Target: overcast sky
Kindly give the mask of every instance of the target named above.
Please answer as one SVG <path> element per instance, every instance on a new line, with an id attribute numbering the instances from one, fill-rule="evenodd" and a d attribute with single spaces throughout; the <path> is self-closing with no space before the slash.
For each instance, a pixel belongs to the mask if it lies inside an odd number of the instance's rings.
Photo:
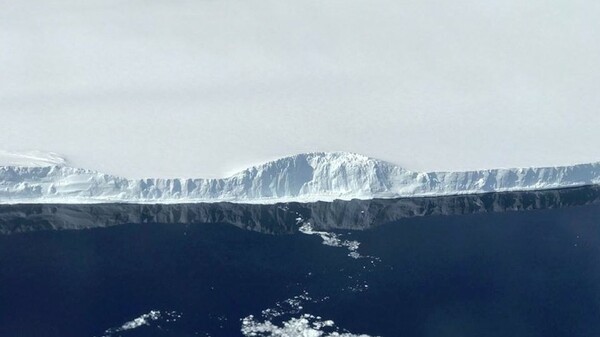
<path id="1" fill-rule="evenodd" d="M 563 164 L 600 161 L 600 1 L 527 1 L 519 0 L 431 1 L 325 0 L 316 1 L 136 0 L 0 0 L 0 147 L 9 150 L 39 149 L 61 153 L 80 166 L 133 177 L 150 176 L 219 177 L 237 168 L 289 154 L 311 151 L 345 150 L 388 160 L 410 169 L 442 170 Z"/>

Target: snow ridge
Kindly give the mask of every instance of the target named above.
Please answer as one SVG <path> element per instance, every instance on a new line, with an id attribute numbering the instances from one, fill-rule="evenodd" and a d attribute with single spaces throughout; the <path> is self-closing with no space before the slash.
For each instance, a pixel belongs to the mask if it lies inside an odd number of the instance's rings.
<path id="1" fill-rule="evenodd" d="M 424 196 L 560 188 L 596 184 L 600 184 L 600 163 L 558 167 L 481 170 L 461 172 L 413 172 L 387 162 L 352 153 L 342 152 L 317 152 L 294 155 L 243 170 L 227 178 L 217 179 L 130 179 L 68 166 L 66 161 L 55 154 L 32 153 L 7 155 L 2 151 L 0 159 L 8 157 L 13 159 L 0 161 L 0 203 L 69 203 L 122 202 L 159 203 L 228 201 L 232 202 L 267 203 L 290 201 L 328 201 L 336 199 L 349 199 L 392 198 L 410 196 Z"/>
<path id="2" fill-rule="evenodd" d="M 33 151 L 12 152 L 10 151 L 0 150 L 0 166 L 16 166 L 39 167 L 58 165 L 66 165 L 67 161 L 59 155 L 53 152 Z"/>

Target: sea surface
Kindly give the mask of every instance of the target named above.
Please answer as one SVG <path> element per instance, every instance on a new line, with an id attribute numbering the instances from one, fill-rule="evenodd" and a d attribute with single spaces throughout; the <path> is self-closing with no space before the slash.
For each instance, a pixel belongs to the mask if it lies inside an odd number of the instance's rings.
<path id="1" fill-rule="evenodd" d="M 224 336 L 323 337 L 421 336 L 425 337 L 512 336 L 600 336 L 600 191 L 596 186 L 565 190 L 407 199 L 301 204 L 254 205 L 220 204 L 169 205 L 17 205 L 0 207 L 0 311 L 0 337 Z"/>

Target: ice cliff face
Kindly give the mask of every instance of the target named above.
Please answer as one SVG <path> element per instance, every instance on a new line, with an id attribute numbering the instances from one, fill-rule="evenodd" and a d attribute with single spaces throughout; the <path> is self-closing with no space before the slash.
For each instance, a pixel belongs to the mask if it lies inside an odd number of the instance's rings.
<path id="1" fill-rule="evenodd" d="M 514 211 L 543 210 L 584 206 L 600 205 L 600 185 L 581 187 L 549 190 L 426 197 L 403 198 L 399 199 L 339 200 L 332 202 L 316 202 L 277 204 L 249 204 L 222 202 L 204 203 L 156 204 L 111 203 L 97 204 L 48 204 L 0 205 L 0 235 L 41 230 L 73 230 L 112 226 L 131 223 L 197 224 L 215 223 L 220 224 L 227 223 L 243 229 L 270 234 L 296 233 L 303 223 L 309 222 L 315 231 L 343 230 L 365 230 L 409 218 L 436 215 L 457 215 Z"/>
<path id="2" fill-rule="evenodd" d="M 266 203 L 284 201 L 314 201 L 318 200 L 388 198 L 411 196 L 442 195 L 559 188 L 596 184 L 600 183 L 600 163 L 560 167 L 516 169 L 501 169 L 459 172 L 412 172 L 390 163 L 351 153 L 335 152 L 331 153 L 307 153 L 288 157 L 250 168 L 224 179 L 130 179 L 67 166 L 66 161 L 54 156 L 39 156 L 48 160 L 32 160 L 30 164 L 17 155 L 17 165 L 5 160 L 0 164 L 0 203 L 38 203 L 135 202 L 206 202 L 221 201 Z"/>

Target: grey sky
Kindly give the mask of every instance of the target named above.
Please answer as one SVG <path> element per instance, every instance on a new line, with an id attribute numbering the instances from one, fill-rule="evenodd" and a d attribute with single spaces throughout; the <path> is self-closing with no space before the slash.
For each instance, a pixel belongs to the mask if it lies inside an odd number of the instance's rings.
<path id="1" fill-rule="evenodd" d="M 0 0 L 0 147 L 11 150 L 38 149 L 63 153 L 77 165 L 130 176 L 219 176 L 246 165 L 293 153 L 321 150 L 348 150 L 388 160 L 412 169 L 445 170 L 515 166 L 555 165 L 600 160 L 600 19 L 600 4 L 596 1 L 389 1 L 367 0 L 299 1 L 214 1 Z"/>

